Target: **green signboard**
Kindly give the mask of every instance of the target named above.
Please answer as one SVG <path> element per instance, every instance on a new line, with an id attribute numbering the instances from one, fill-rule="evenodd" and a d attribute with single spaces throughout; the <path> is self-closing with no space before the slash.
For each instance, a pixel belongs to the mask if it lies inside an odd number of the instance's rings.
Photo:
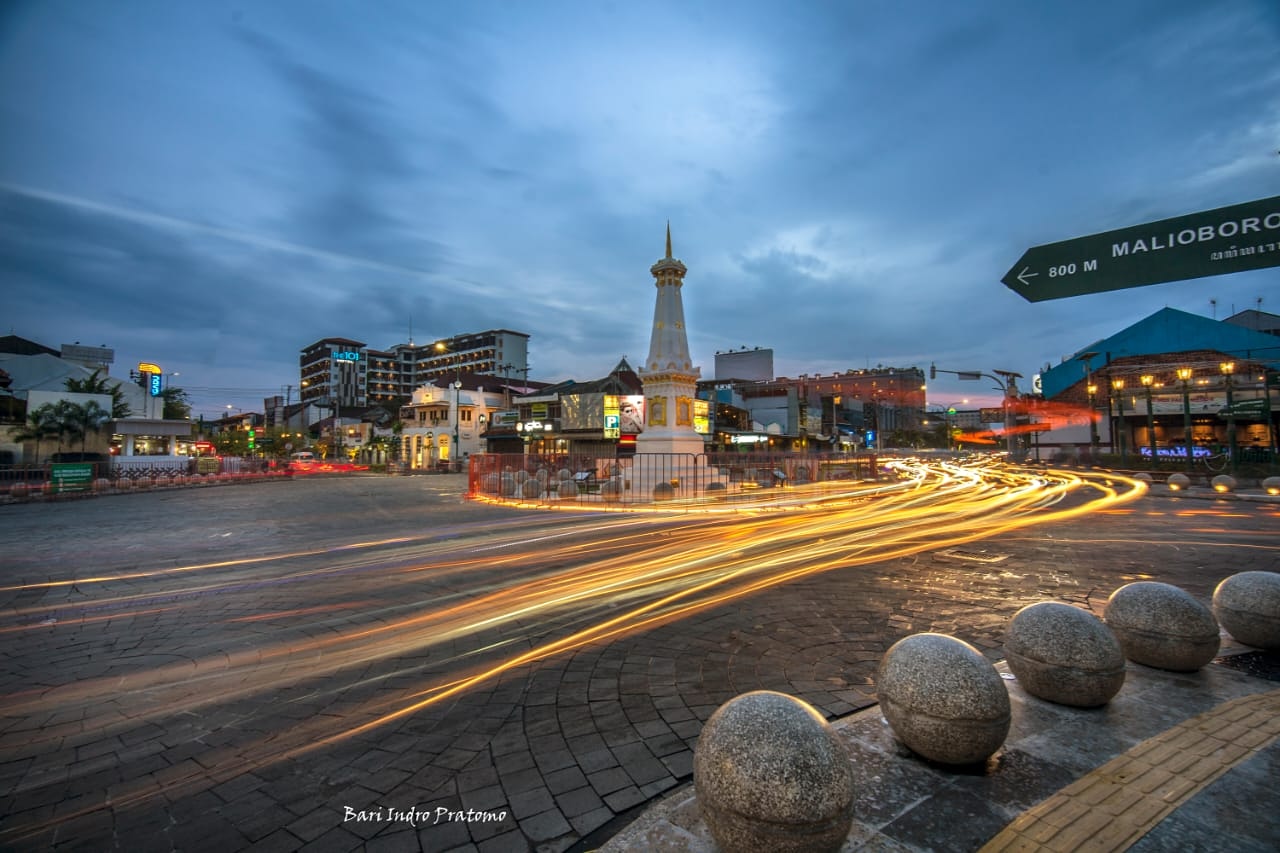
<path id="1" fill-rule="evenodd" d="M 1280 265 L 1280 196 L 1278 196 L 1030 248 L 1000 281 L 1031 302 L 1272 267 Z"/>
<path id="2" fill-rule="evenodd" d="M 1264 417 L 1268 409 L 1267 400 L 1263 398 L 1234 400 L 1231 406 L 1220 410 L 1219 417 L 1226 418 L 1230 416 L 1246 418 L 1259 418 Z"/>
<path id="3" fill-rule="evenodd" d="M 94 468 L 93 463 L 53 463 L 51 467 L 51 478 L 55 493 L 78 492 L 88 491 L 92 490 Z"/>

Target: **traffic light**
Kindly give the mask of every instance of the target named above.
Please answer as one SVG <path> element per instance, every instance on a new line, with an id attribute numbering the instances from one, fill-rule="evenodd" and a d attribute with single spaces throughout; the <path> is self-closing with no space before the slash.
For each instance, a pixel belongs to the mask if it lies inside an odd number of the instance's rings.
<path id="1" fill-rule="evenodd" d="M 255 431 L 252 427 L 248 429 L 247 438 L 247 445 L 249 450 L 252 451 L 255 449 Z"/>
<path id="2" fill-rule="evenodd" d="M 930 370 L 930 380 L 936 379 L 937 370 L 935 363 L 931 363 Z"/>

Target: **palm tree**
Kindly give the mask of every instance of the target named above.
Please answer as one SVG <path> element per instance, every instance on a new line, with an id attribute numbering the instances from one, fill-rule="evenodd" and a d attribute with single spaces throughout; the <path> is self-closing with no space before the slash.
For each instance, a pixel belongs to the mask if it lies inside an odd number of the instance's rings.
<path id="1" fill-rule="evenodd" d="M 54 406 L 54 414 L 59 440 L 58 446 L 60 453 L 64 438 L 73 441 L 77 438 L 83 438 L 85 430 L 82 424 L 82 409 L 80 405 L 67 400 L 60 400 Z"/>
<path id="2" fill-rule="evenodd" d="M 112 399 L 111 418 L 116 419 L 128 418 L 133 413 L 124 398 L 119 381 L 108 385 L 108 377 L 101 375 L 102 370 L 95 370 L 90 376 L 83 379 L 77 379 L 69 377 L 64 381 L 64 386 L 67 391 L 79 393 L 109 395 Z"/>
<path id="3" fill-rule="evenodd" d="M 78 418 L 77 424 L 82 446 L 81 450 L 82 458 L 86 448 L 87 436 L 88 432 L 98 433 L 102 427 L 112 420 L 112 414 L 100 406 L 96 401 L 90 400 L 83 404 L 75 406 L 74 416 Z"/>
<path id="4" fill-rule="evenodd" d="M 13 434 L 14 440 L 19 443 L 30 441 L 35 441 L 35 463 L 40 463 L 40 445 L 43 440 L 60 435 L 61 430 L 57 422 L 57 415 L 55 406 L 49 402 L 28 411 L 24 425 Z"/>

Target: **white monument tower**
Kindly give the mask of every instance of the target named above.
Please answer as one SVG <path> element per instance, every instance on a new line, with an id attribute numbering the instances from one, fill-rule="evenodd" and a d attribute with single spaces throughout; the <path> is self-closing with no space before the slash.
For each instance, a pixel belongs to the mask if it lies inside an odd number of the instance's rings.
<path id="1" fill-rule="evenodd" d="M 694 430 L 693 417 L 696 383 L 701 371 L 692 365 L 688 347 L 681 293 L 686 266 L 672 255 L 670 226 L 668 222 L 666 238 L 666 256 L 651 266 L 657 290 L 649 353 L 638 375 L 642 381 L 646 407 L 646 427 L 637 440 L 637 453 L 702 454 L 705 448 L 701 435 Z"/>

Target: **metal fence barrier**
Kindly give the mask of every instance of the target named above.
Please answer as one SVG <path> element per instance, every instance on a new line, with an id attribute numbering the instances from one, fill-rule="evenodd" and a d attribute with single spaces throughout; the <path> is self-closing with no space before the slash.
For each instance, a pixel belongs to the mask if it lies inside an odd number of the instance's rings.
<path id="1" fill-rule="evenodd" d="M 603 506 L 670 504 L 713 501 L 724 502 L 762 497 L 762 490 L 803 489 L 816 495 L 844 490 L 851 482 L 877 479 L 876 457 L 871 454 L 809 454 L 801 455 L 767 454 L 637 454 L 628 457 L 548 456 L 532 454 L 477 454 L 470 456 L 468 496 L 561 505 L 572 504 Z"/>

